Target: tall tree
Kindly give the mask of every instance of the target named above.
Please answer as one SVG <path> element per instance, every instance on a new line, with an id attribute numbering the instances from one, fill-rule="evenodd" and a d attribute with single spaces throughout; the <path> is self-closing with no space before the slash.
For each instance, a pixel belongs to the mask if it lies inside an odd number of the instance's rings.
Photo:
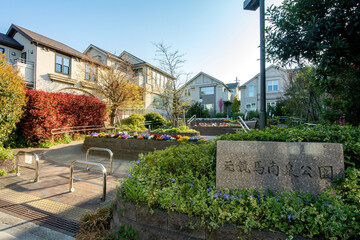
<path id="1" fill-rule="evenodd" d="M 312 67 L 306 67 L 292 71 L 288 71 L 288 81 L 285 87 L 285 92 L 283 97 L 284 103 L 286 107 L 290 114 L 303 118 L 311 122 L 318 121 L 321 114 L 322 108 L 322 103 L 321 99 L 323 95 L 319 89 L 315 85 L 315 69 Z"/>
<path id="2" fill-rule="evenodd" d="M 181 114 L 185 114 L 184 111 L 185 107 L 190 104 L 185 100 L 183 92 L 185 90 L 181 87 L 188 79 L 189 74 L 183 72 L 181 69 L 185 60 L 183 59 L 184 55 L 179 52 L 179 50 L 172 50 L 172 47 L 161 42 L 162 43 L 153 43 L 156 48 L 156 56 L 155 60 L 157 60 L 161 69 L 171 75 L 176 79 L 163 88 L 161 90 L 159 96 L 161 100 L 160 101 L 166 111 L 169 118 L 174 126 L 178 126 L 178 120 Z"/>
<path id="3" fill-rule="evenodd" d="M 143 88 L 138 85 L 138 81 L 130 64 L 124 63 L 116 67 L 108 67 L 98 68 L 96 74 L 95 80 L 96 86 L 96 91 L 99 95 L 104 97 L 109 107 L 110 111 L 111 124 L 114 124 L 116 114 L 118 109 L 125 106 L 137 106 L 142 103 L 143 93 Z M 87 68 L 94 68 L 94 66 L 89 66 L 88 64 Z M 91 73 L 94 71 L 87 71 Z"/>
<path id="4" fill-rule="evenodd" d="M 268 20 L 270 24 L 267 30 L 267 52 L 270 59 L 283 65 L 291 63 L 310 63 L 314 65 L 316 69 L 316 83 L 328 96 L 327 102 L 331 109 L 340 113 L 346 113 L 346 119 L 355 124 L 360 124 L 360 109 L 358 105 L 360 98 L 360 26 L 359 22 L 360 10 L 360 2 L 356 0 L 286 0 L 279 6 L 271 6 L 268 10 Z M 340 100 L 343 104 L 334 104 Z"/>

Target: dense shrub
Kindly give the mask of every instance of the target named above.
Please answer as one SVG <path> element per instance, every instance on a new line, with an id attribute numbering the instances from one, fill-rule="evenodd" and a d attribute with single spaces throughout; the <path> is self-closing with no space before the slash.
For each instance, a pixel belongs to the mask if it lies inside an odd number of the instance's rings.
<path id="1" fill-rule="evenodd" d="M 223 113 L 216 113 L 215 116 L 215 118 L 224 118 L 225 116 L 225 114 Z"/>
<path id="2" fill-rule="evenodd" d="M 53 138 L 51 132 L 52 129 L 75 126 L 102 125 L 107 117 L 107 113 L 106 104 L 98 99 L 97 98 L 83 95 L 78 95 L 59 93 L 52 93 L 34 90 L 27 90 L 26 95 L 27 93 L 28 102 L 25 111 L 24 116 L 18 126 L 20 134 L 26 139 L 26 141 L 36 145 L 45 141 Z"/>
<path id="3" fill-rule="evenodd" d="M 153 112 L 151 112 L 144 115 L 146 121 L 152 121 L 151 125 L 151 129 L 155 129 L 160 127 L 164 125 L 166 122 L 166 120 L 161 114 Z"/>
<path id="4" fill-rule="evenodd" d="M 121 120 L 122 124 L 129 125 L 136 125 L 136 126 L 140 123 L 144 123 L 145 121 L 145 117 L 143 115 L 137 114 L 131 114 L 128 118 Z"/>
<path id="5" fill-rule="evenodd" d="M 181 126 L 177 127 L 173 127 L 157 129 L 152 132 L 161 133 L 196 133 L 197 131 L 193 129 L 191 129 L 187 126 Z"/>
<path id="6" fill-rule="evenodd" d="M 299 235 L 309 237 L 317 237 L 323 239 L 360 239 L 360 190 L 359 183 L 360 171 L 350 167 L 345 172 L 346 178 L 338 180 L 338 184 L 335 189 L 323 193 L 316 198 L 310 195 L 293 192 L 271 193 L 257 192 L 252 189 L 246 190 L 216 190 L 215 186 L 216 178 L 216 142 L 209 142 L 197 145 L 182 145 L 178 147 L 172 147 L 143 156 L 135 163 L 126 180 L 121 182 L 119 189 L 120 197 L 133 202 L 153 208 L 160 208 L 170 212 L 173 211 L 199 217 L 201 225 L 214 229 L 226 223 L 238 224 L 246 232 L 252 229 L 266 229 L 273 231 L 284 232 L 290 236 Z M 329 141 L 341 142 L 348 138 L 357 145 L 359 141 L 358 127 L 318 126 L 314 128 L 292 129 L 267 129 L 263 131 L 253 131 L 224 136 L 220 139 L 228 140 L 303 141 Z M 354 151 L 356 146 L 344 153 L 347 160 L 359 159 L 359 151 Z"/>
<path id="7" fill-rule="evenodd" d="M 13 67 L 7 64 L 4 55 L 0 54 L 0 147 L 8 137 L 15 127 L 17 122 L 19 122 L 21 116 L 23 112 L 23 107 L 25 104 L 25 90 L 24 79 L 20 76 L 18 71 L 15 71 Z"/>

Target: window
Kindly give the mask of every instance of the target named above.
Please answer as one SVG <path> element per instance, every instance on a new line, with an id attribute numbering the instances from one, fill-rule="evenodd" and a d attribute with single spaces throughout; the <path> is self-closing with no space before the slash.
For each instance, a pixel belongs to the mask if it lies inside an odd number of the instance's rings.
<path id="1" fill-rule="evenodd" d="M 254 97 L 254 86 L 249 86 L 249 97 Z"/>
<path id="2" fill-rule="evenodd" d="M 56 56 L 56 62 L 55 71 L 61 73 L 69 75 L 70 65 L 70 58 L 65 57 L 57 55 Z"/>
<path id="3" fill-rule="evenodd" d="M 92 67 L 88 65 L 86 65 L 85 68 L 85 79 L 87 80 L 94 81 L 96 80 L 97 72 L 97 71 L 96 67 Z"/>
<path id="4" fill-rule="evenodd" d="M 201 88 L 201 95 L 213 95 L 214 93 L 214 87 L 205 87 Z"/>
<path id="5" fill-rule="evenodd" d="M 5 53 L 5 49 L 0 47 L 0 53 Z"/>
<path id="6" fill-rule="evenodd" d="M 276 81 L 267 81 L 268 85 L 268 91 L 277 91 L 278 89 L 278 80 L 274 80 Z"/>
<path id="7" fill-rule="evenodd" d="M 212 111 L 214 107 L 214 105 L 212 104 L 204 104 L 204 108 L 210 111 Z"/>
<path id="8" fill-rule="evenodd" d="M 250 104 L 247 104 L 246 107 L 247 110 L 250 110 L 251 106 Z"/>
<path id="9" fill-rule="evenodd" d="M 185 89 L 184 96 L 190 96 L 190 89 Z"/>
<path id="10" fill-rule="evenodd" d="M 256 104 L 254 103 L 251 104 L 251 109 L 256 109 Z"/>

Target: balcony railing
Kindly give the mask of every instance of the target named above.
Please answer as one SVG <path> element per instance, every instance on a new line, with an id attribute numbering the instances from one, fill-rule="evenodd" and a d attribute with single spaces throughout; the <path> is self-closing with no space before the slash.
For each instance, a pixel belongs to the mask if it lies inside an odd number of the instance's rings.
<path id="1" fill-rule="evenodd" d="M 10 64 L 13 64 L 14 65 L 18 63 L 27 64 L 33 66 L 34 66 L 34 62 L 33 61 L 29 61 L 26 59 L 20 58 L 16 58 L 18 59 L 12 59 L 8 60 Z"/>

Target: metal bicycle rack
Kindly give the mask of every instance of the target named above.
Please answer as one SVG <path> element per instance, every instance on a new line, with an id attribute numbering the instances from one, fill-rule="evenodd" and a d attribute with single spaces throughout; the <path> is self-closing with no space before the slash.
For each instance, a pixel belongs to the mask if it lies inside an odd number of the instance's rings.
<path id="1" fill-rule="evenodd" d="M 34 182 L 38 182 L 39 180 L 39 159 L 37 155 L 37 154 L 29 152 L 21 151 L 20 151 L 16 154 L 15 158 L 16 168 L 16 176 L 20 176 L 19 167 L 20 166 L 26 168 L 31 169 L 35 171 L 35 175 Z M 25 154 L 25 163 L 30 164 L 32 164 L 33 160 L 32 157 L 34 157 L 35 161 L 35 168 L 31 167 L 27 165 L 20 165 L 19 162 L 19 155 L 21 154 Z M 27 158 L 27 154 L 32 154 L 32 156 L 28 156 Z"/>
<path id="2" fill-rule="evenodd" d="M 109 149 L 105 148 L 91 147 L 86 151 L 86 160 L 88 163 L 88 155 L 90 151 L 104 151 L 109 153 L 110 165 L 110 170 L 109 175 L 113 174 L 112 173 L 113 167 L 111 166 L 113 166 L 112 162 L 113 158 L 113 152 Z M 86 166 L 86 169 L 89 170 L 88 166 Z"/>
<path id="3" fill-rule="evenodd" d="M 74 179 L 80 181 L 82 181 L 94 184 L 101 186 L 103 186 L 103 197 L 100 199 L 103 201 L 107 200 L 106 199 L 106 184 L 107 172 L 105 168 L 102 164 L 98 163 L 91 162 L 80 160 L 76 160 L 72 162 L 70 166 L 70 175 L 69 192 L 74 192 L 75 190 L 75 188 L 73 188 L 73 181 Z M 95 182 L 90 181 L 83 179 L 78 178 L 74 178 L 73 175 L 74 168 L 76 164 L 88 165 L 97 166 L 102 169 L 103 177 L 103 184 L 102 184 Z"/>

